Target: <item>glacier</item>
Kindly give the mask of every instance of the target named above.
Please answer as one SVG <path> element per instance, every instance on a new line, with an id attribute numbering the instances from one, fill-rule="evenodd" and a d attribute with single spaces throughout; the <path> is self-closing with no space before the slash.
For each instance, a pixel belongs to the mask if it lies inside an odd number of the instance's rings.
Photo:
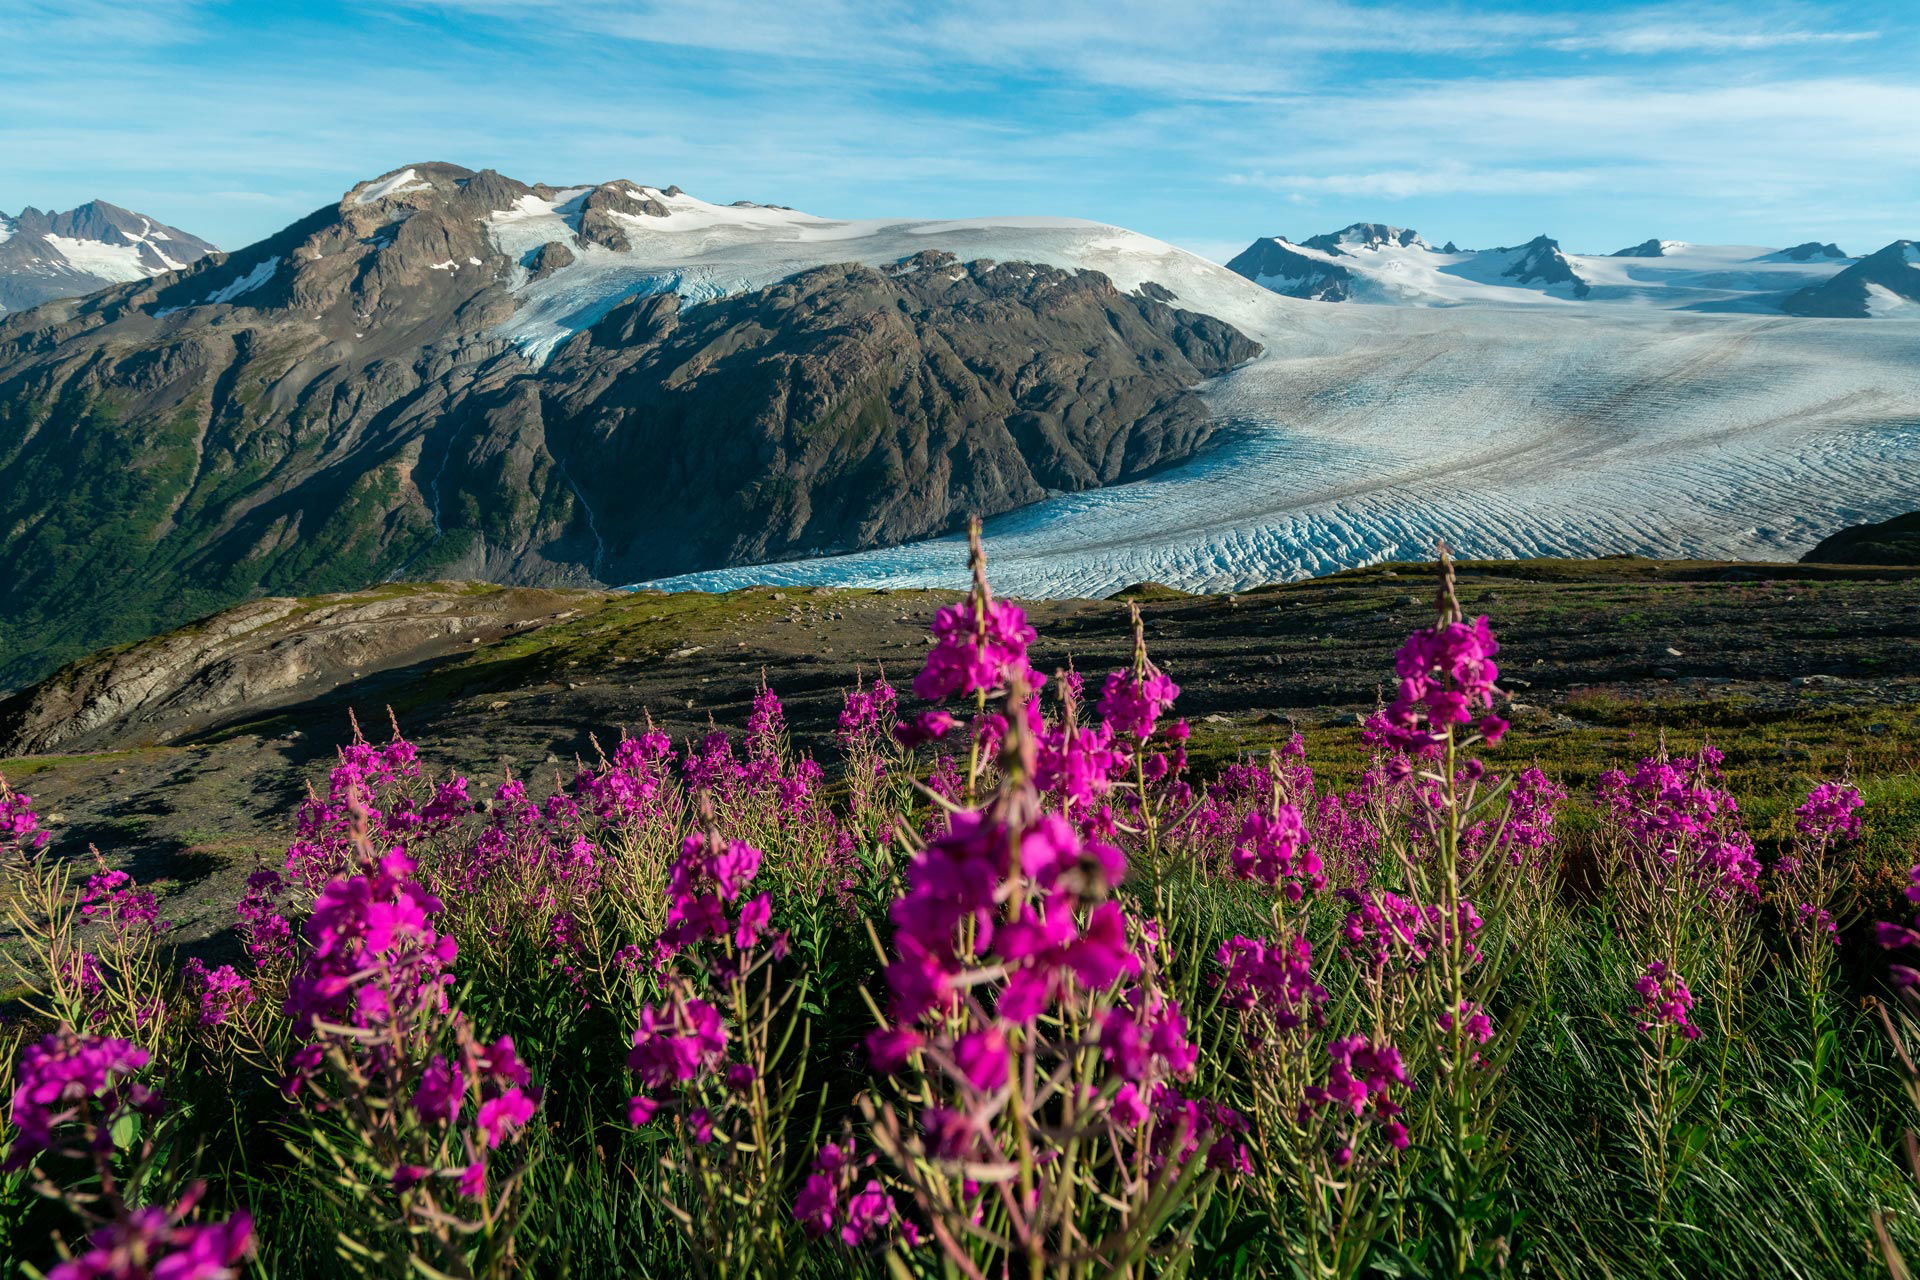
<path id="1" fill-rule="evenodd" d="M 1265 345 L 1265 354 L 1201 389 L 1225 429 L 1222 443 L 1190 461 L 1127 485 L 1057 496 L 986 522 L 993 577 L 999 589 L 1028 596 L 1100 596 L 1141 580 L 1197 591 L 1230 591 L 1388 560 L 1428 556 L 1438 538 L 1466 557 L 1637 554 L 1682 558 L 1793 559 L 1836 528 L 1920 508 L 1920 319 L 1826 320 L 1715 310 L 1733 294 L 1830 269 L 1771 268 L 1753 248 L 1687 248 L 1665 260 L 1575 259 L 1595 275 L 1595 300 L 1500 306 L 1485 284 L 1441 276 L 1455 305 L 1353 305 L 1285 299 L 1201 257 L 1123 228 L 1068 218 L 834 221 L 774 206 L 709 204 L 680 193 L 635 186 L 670 214 L 624 218 L 630 251 L 578 244 L 576 261 L 545 278 L 514 281 L 519 306 L 499 332 L 536 359 L 631 295 L 672 290 L 694 302 L 766 286 L 808 267 L 834 262 L 893 263 L 920 250 L 1103 271 L 1124 291 L 1157 283 L 1182 307 L 1223 318 Z M 883 549 L 682 575 L 633 586 L 713 591 L 753 584 L 960 587 L 966 574 L 957 536 Z M 582 187 L 492 215 L 495 244 L 517 258 L 556 238 L 570 240 Z"/>

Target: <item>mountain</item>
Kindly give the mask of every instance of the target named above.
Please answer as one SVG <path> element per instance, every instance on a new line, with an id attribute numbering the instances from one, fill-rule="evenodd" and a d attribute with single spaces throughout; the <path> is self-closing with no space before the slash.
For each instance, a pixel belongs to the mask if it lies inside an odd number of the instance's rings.
<path id="1" fill-rule="evenodd" d="M 1778 314 L 1789 295 L 1823 284 L 1849 265 L 1837 246 L 1812 242 L 1781 251 L 1745 246 L 1705 246 L 1655 238 L 1605 255 L 1571 254 L 1545 234 L 1520 245 L 1477 251 L 1461 250 L 1450 240 L 1437 250 L 1416 233 L 1382 224 L 1363 223 L 1295 243 L 1278 236 L 1259 240 L 1227 263 L 1229 269 L 1281 295 L 1309 300 L 1421 306 L 1547 306 L 1629 304 L 1640 308 Z"/>
<path id="2" fill-rule="evenodd" d="M 1523 285 L 1531 284 L 1547 290 L 1555 286 L 1565 286 L 1573 298 L 1584 298 L 1591 292 L 1591 282 L 1578 272 L 1557 241 L 1543 234 L 1521 246 L 1495 249 L 1475 256 L 1477 261 L 1492 261 L 1503 257 L 1507 260 L 1499 274 L 1503 278 L 1510 278 Z"/>
<path id="3" fill-rule="evenodd" d="M 1416 231 L 1377 223 L 1358 223 L 1337 232 L 1311 237 L 1303 242 L 1306 247 L 1330 253 L 1337 253 L 1363 249 L 1377 249 L 1390 246 L 1400 248 L 1430 248 Z"/>
<path id="4" fill-rule="evenodd" d="M 1610 256 L 1618 258 L 1628 257 L 1637 258 L 1657 258 L 1666 256 L 1673 251 L 1687 247 L 1683 242 L 1661 240 L 1656 238 L 1651 238 L 1639 244 L 1615 251 Z"/>
<path id="5" fill-rule="evenodd" d="M 1826 281 L 1795 292 L 1781 303 L 1781 309 L 1793 315 L 1855 318 L 1896 316 L 1920 320 L 1920 242 L 1902 239 L 1858 260 Z"/>
<path id="6" fill-rule="evenodd" d="M 622 181 L 559 189 L 438 163 L 387 173 L 255 246 L 0 321 L 0 562 L 11 588 L 0 610 L 0 681 L 19 681 L 78 651 L 150 634 L 264 591 L 288 595 L 355 589 L 386 579 L 458 576 L 524 585 L 596 585 L 752 561 L 868 548 L 949 530 L 968 512 L 999 513 L 1046 496 L 1144 475 L 1206 446 L 1218 424 L 1191 389 L 1261 351 L 1232 324 L 1176 303 L 1181 291 L 1228 309 L 1245 303 L 1237 277 L 1142 236 L 1075 221 L 836 223 L 775 206 L 707 204 L 679 191 Z"/>
<path id="7" fill-rule="evenodd" d="M 47 213 L 29 206 L 13 217 L 0 212 L 0 314 L 26 309 L 48 300 L 88 294 L 115 283 L 138 280 L 180 269 L 215 251 L 213 245 L 190 234 L 97 199 L 69 211 Z"/>
<path id="8" fill-rule="evenodd" d="M 1228 269 L 1283 296 L 1320 301 L 1337 302 L 1351 300 L 1357 276 L 1348 266 L 1318 254 L 1304 252 L 1281 237 L 1259 239 L 1225 264 Z"/>
<path id="9" fill-rule="evenodd" d="M 1804 262 L 1822 259 L 1840 260 L 1848 256 L 1835 244 L 1809 241 L 1762 256 L 1756 260 L 1775 262 Z"/>

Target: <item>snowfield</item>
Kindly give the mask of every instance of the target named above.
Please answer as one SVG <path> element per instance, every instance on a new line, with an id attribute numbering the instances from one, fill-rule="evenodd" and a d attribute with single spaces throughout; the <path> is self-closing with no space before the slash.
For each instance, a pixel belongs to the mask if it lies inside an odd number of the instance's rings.
<path id="1" fill-rule="evenodd" d="M 1766 249 L 1677 246 L 1662 259 L 1571 258 L 1595 286 L 1586 302 L 1420 268 L 1417 290 L 1451 289 L 1450 306 L 1371 306 L 1286 299 L 1184 250 L 1123 229 L 1071 219 L 835 221 L 766 206 L 720 206 L 643 187 L 671 216 L 623 218 L 631 252 L 576 245 L 577 261 L 542 280 L 519 279 L 520 308 L 501 331 L 537 359 L 630 294 L 675 291 L 694 302 L 765 286 L 805 268 L 844 260 L 888 264 L 921 250 L 1101 270 L 1127 291 L 1152 281 L 1174 292 L 1176 305 L 1223 318 L 1266 345 L 1266 354 L 1204 388 L 1212 410 L 1231 426 L 1223 445 L 1141 482 L 1047 500 L 987 523 L 995 585 L 1022 595 L 1099 595 L 1147 579 L 1190 590 L 1231 591 L 1391 559 L 1427 556 L 1440 536 L 1464 556 L 1639 554 L 1706 558 L 1792 559 L 1841 526 L 1920 508 L 1920 316 L 1865 322 L 1714 312 L 1757 289 L 1787 290 L 1845 265 L 1757 262 Z M 955 537 L 876 551 L 693 574 L 637 585 L 718 591 L 755 583 L 960 587 L 966 574 Z M 494 241 L 517 260 L 552 239 L 571 240 L 584 188 L 493 215 Z M 1534 305 L 1499 305 L 1525 291 Z"/>

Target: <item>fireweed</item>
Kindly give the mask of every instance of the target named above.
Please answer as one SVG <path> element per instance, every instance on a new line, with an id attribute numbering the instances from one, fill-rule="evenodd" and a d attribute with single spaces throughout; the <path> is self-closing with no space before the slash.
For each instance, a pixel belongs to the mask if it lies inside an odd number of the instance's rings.
<path id="1" fill-rule="evenodd" d="M 248 1233 L 207 1208 L 252 1206 L 268 1263 L 283 1271 L 340 1265 L 391 1275 L 583 1268 L 618 1274 L 1211 1274 L 1332 1276 L 1497 1271 L 1533 1232 L 1514 1188 L 1572 1149 L 1662 1257 L 1722 1231 L 1699 1171 L 1746 1157 L 1714 1135 L 1714 1117 L 1739 1115 L 1757 1068 L 1740 1044 L 1774 1002 L 1829 1039 L 1848 1008 L 1810 994 L 1840 981 L 1831 940 L 1847 914 L 1860 803 L 1846 783 L 1822 784 L 1794 814 L 1791 847 L 1764 870 L 1711 751 L 1653 754 L 1575 799 L 1540 768 L 1489 766 L 1480 748 L 1505 737 L 1494 627 L 1459 610 L 1445 562 L 1436 612 L 1397 655 L 1393 695 L 1362 731 L 1372 755 L 1346 785 L 1317 777 L 1299 737 L 1193 778 L 1175 678 L 1152 661 L 1136 610 L 1134 653 L 1114 671 L 1034 670 L 1034 631 L 1017 604 L 993 598 L 976 538 L 971 592 L 940 611 L 912 691 L 862 677 L 820 739 L 831 766 L 797 753 L 779 697 L 761 680 L 737 737 L 717 726 L 682 743 L 644 725 L 548 775 L 476 783 L 429 774 L 406 739 L 352 740 L 300 808 L 285 859 L 254 869 L 234 913 L 239 950 L 216 958 L 165 957 L 159 898 L 104 866 L 48 860 L 30 801 L 0 786 L 0 837 L 33 1032 L 14 1029 L 14 1089 L 27 1048 L 62 1023 L 127 1055 L 86 1104 L 117 1143 L 109 1173 L 144 1194 L 108 1207 L 79 1119 L 9 1126 L 16 1153 L 51 1131 L 69 1152 L 39 1151 L 14 1177 L 44 1178 L 68 1206 L 58 1234 L 100 1274 L 142 1250 L 188 1250 L 209 1276 L 236 1265 Z M 138 1109 L 162 1072 L 184 1090 L 205 1079 L 191 1122 L 218 1139 L 225 1097 L 290 1148 L 194 1187 L 193 1151 Z M 1576 1089 L 1565 1128 L 1536 1135 L 1534 1086 L 1558 1072 Z M 1795 1095 L 1831 1128 L 1833 1088 Z M 1577 1247 L 1534 1236 L 1560 1274 Z M 1608 1052 L 1619 1078 L 1568 1070 Z"/>

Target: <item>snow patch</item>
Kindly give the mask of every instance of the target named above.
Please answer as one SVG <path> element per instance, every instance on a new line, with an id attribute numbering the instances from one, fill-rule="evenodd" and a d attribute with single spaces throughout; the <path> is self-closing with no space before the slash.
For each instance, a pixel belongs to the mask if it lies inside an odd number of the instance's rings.
<path id="1" fill-rule="evenodd" d="M 41 237 L 42 241 L 59 254 L 73 268 L 112 282 L 125 282 L 148 278 L 153 272 L 142 263 L 139 244 L 115 245 L 93 240 L 82 240 L 50 233 Z"/>
<path id="2" fill-rule="evenodd" d="M 360 206 L 384 199 L 431 187 L 431 183 L 421 179 L 413 168 L 407 168 L 356 190 L 352 197 L 352 204 Z"/>
<path id="3" fill-rule="evenodd" d="M 282 259 L 276 256 L 259 262 L 245 275 L 231 282 L 209 295 L 206 300 L 207 305 L 229 303 L 261 287 L 271 279 L 277 270 Z M 165 314 L 157 311 L 156 315 Z"/>

